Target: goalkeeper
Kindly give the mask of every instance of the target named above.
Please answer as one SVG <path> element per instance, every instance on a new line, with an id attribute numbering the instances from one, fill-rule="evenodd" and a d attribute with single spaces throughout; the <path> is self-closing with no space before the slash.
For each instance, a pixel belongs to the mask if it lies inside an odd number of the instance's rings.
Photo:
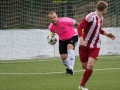
<path id="1" fill-rule="evenodd" d="M 63 64 L 67 67 L 66 69 L 66 73 L 69 74 L 73 75 L 74 74 L 73 69 L 74 69 L 75 57 L 74 50 L 76 45 L 78 41 L 78 36 L 73 27 L 75 24 L 76 28 L 78 24 L 74 19 L 67 17 L 58 18 L 57 14 L 53 11 L 51 11 L 48 15 L 49 21 L 52 23 L 49 26 L 49 30 L 51 31 L 50 35 L 55 35 L 55 33 L 58 34 L 59 38 L 59 51 Z"/>

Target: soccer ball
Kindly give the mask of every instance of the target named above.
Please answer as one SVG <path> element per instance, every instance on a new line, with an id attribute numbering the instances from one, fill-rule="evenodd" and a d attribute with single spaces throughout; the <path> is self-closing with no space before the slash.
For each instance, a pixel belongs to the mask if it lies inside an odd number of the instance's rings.
<path id="1" fill-rule="evenodd" d="M 56 44 L 57 40 L 56 36 L 51 35 L 50 34 L 47 38 L 48 43 L 51 45 L 52 45 Z"/>

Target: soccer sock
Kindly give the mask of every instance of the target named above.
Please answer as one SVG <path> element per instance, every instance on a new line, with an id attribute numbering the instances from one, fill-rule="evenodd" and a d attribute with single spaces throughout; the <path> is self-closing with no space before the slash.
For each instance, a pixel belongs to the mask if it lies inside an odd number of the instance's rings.
<path id="1" fill-rule="evenodd" d="M 70 49 L 66 51 L 68 52 L 69 65 L 69 68 L 73 70 L 74 69 L 75 57 L 74 50 Z"/>
<path id="2" fill-rule="evenodd" d="M 67 58 L 66 60 L 62 60 L 63 64 L 67 67 L 69 67 L 69 59 Z"/>
<path id="3" fill-rule="evenodd" d="M 93 71 L 93 70 L 86 69 L 83 75 L 82 82 L 81 80 L 80 86 L 81 86 L 85 85 L 88 80 L 90 77 Z"/>

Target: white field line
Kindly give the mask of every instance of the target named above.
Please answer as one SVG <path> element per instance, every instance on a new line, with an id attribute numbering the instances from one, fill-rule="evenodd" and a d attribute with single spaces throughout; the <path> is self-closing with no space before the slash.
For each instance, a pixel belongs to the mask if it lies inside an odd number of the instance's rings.
<path id="1" fill-rule="evenodd" d="M 0 75 L 4 74 L 7 75 L 42 75 L 55 74 L 66 73 L 64 72 L 50 72 L 48 73 L 0 73 Z M 99 71 L 112 70 L 119 70 L 120 68 L 106 68 L 104 69 L 94 69 L 94 71 Z M 73 71 L 76 72 L 83 72 L 85 70 L 75 70 L 77 71 Z"/>
<path id="2" fill-rule="evenodd" d="M 25 60 L 23 61 L 24 60 L 20 61 L 15 60 L 13 61 L 9 60 L 11 61 L 6 61 L 2 60 L 0 63 L 16 63 L 29 62 L 36 62 L 36 61 L 40 62 L 51 61 L 56 61 L 61 59 L 59 58 L 53 59 L 55 58 L 51 58 L 49 59 L 37 60 Z M 120 57 L 120 56 L 110 56 L 102 57 L 102 56 L 98 58 L 109 58 Z"/>
<path id="3" fill-rule="evenodd" d="M 29 60 L 25 61 L 27 60 L 23 61 L 16 61 L 18 60 L 14 61 L 6 61 L 2 62 L 4 61 L 0 62 L 1 63 L 16 63 L 29 62 L 37 62 L 35 61 L 39 62 L 52 61 L 57 61 L 59 59 L 49 59 L 51 60 L 45 59 L 47 60 Z"/>

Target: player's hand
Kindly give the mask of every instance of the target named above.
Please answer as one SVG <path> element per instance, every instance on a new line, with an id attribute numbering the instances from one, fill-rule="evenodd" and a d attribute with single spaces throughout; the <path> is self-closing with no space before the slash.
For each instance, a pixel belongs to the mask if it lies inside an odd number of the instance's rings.
<path id="1" fill-rule="evenodd" d="M 80 41 L 80 47 L 82 47 L 86 46 L 86 45 L 85 41 Z"/>
<path id="2" fill-rule="evenodd" d="M 55 36 L 55 33 L 51 32 L 50 33 L 49 35 L 51 36 Z"/>
<path id="3" fill-rule="evenodd" d="M 115 36 L 111 33 L 107 34 L 107 36 L 113 40 L 115 39 Z"/>

